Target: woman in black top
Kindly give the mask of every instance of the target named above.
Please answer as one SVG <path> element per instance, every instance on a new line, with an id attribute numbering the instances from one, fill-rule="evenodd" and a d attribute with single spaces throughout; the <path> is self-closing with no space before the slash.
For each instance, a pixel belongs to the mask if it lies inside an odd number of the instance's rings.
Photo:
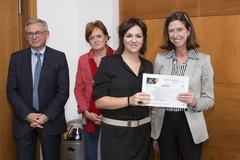
<path id="1" fill-rule="evenodd" d="M 117 50 L 117 54 L 102 58 L 101 63 L 95 75 L 94 93 L 93 97 L 96 107 L 102 109 L 101 112 L 103 116 L 100 141 L 101 155 L 102 160 L 154 160 L 154 155 L 152 145 L 152 141 L 150 137 L 150 126 L 149 109 L 146 105 L 150 99 L 150 95 L 146 93 L 141 92 L 142 87 L 142 77 L 143 73 L 152 73 L 153 67 L 151 62 L 139 56 L 139 53 L 144 54 L 146 47 L 147 37 L 146 33 L 147 29 L 145 24 L 139 19 L 131 18 L 124 21 L 120 24 L 118 32 L 120 45 Z"/>

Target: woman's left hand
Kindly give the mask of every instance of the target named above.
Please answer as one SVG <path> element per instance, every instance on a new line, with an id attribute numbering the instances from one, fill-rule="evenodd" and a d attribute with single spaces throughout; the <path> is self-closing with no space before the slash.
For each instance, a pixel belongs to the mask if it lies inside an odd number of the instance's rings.
<path id="1" fill-rule="evenodd" d="M 93 122 L 97 125 L 101 125 L 102 118 L 102 114 L 99 115 L 100 119 L 100 120 Z"/>
<path id="2" fill-rule="evenodd" d="M 196 104 L 194 96 L 194 93 L 190 92 L 191 93 L 181 93 L 177 96 L 177 100 L 179 100 L 183 102 L 188 104 L 190 106 L 194 107 Z"/>
<path id="3" fill-rule="evenodd" d="M 150 94 L 143 92 L 139 92 L 133 95 L 134 96 L 129 97 L 129 104 L 133 106 L 146 106 L 146 104 L 148 104 L 151 99 L 150 96 Z"/>

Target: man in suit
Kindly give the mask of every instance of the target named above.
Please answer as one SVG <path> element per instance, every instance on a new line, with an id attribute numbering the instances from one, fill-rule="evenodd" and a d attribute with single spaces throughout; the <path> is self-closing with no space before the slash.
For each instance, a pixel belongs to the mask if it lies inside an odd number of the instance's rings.
<path id="1" fill-rule="evenodd" d="M 13 132 L 13 136 L 16 137 L 17 160 L 36 160 L 36 151 L 37 137 L 39 136 L 41 144 L 44 160 L 60 160 L 61 144 L 61 134 L 67 131 L 64 109 L 66 103 L 69 96 L 69 72 L 66 58 L 64 53 L 53 49 L 47 46 L 46 47 L 46 42 L 49 37 L 48 27 L 46 22 L 38 18 L 34 18 L 27 21 L 25 25 L 26 38 L 31 48 L 29 48 L 13 53 L 10 60 L 7 84 L 7 98 L 14 111 L 12 120 Z"/>

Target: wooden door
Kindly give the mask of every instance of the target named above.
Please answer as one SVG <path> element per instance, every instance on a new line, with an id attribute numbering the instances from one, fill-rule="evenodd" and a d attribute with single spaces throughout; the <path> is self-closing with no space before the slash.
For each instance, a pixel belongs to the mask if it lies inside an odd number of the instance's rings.
<path id="1" fill-rule="evenodd" d="M 6 94 L 6 90 L 7 76 L 10 57 L 12 53 L 27 47 L 27 44 L 24 35 L 24 24 L 28 18 L 37 17 L 36 10 L 36 0 L 22 0 L 22 13 L 24 14 L 19 14 L 18 0 L 0 0 L 0 24 L 1 22 L 0 29 L 0 160 L 12 160 L 16 159 L 16 146 L 15 139 L 12 135 L 12 118 L 13 110 L 7 100 Z"/>

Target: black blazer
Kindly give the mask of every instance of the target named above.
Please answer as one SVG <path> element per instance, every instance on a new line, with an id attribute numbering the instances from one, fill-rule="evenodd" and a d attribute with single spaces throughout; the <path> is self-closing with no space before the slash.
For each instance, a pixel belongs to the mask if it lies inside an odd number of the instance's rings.
<path id="1" fill-rule="evenodd" d="M 13 136 L 17 138 L 21 138 L 29 129 L 30 125 L 25 119 L 27 115 L 33 112 L 38 113 L 44 114 L 50 118 L 48 122 L 43 125 L 45 131 L 50 135 L 54 135 L 61 134 L 67 131 L 64 109 L 65 104 L 69 96 L 69 73 L 67 61 L 64 53 L 53 49 L 46 46 L 40 77 L 38 90 L 39 100 L 39 111 L 36 111 L 33 107 L 32 97 L 33 95 L 33 85 L 31 65 L 31 49 L 29 48 L 13 53 L 11 56 L 9 67 L 7 83 L 7 98 L 14 110 L 12 122 L 13 132 Z"/>

